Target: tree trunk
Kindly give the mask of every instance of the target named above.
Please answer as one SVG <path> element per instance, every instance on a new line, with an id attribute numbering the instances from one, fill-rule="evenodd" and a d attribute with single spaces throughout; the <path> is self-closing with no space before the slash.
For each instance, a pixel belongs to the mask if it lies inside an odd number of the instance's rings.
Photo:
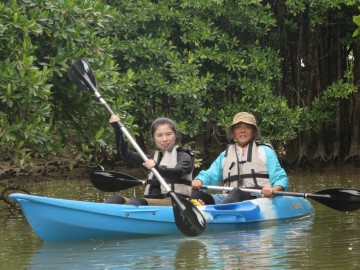
<path id="1" fill-rule="evenodd" d="M 351 140 L 349 155 L 345 159 L 350 159 L 358 165 L 360 165 L 360 120 L 359 122 L 360 116 L 360 45 L 356 44 L 353 51 L 354 61 L 354 83 L 359 91 L 353 94 L 353 111 L 351 119 L 352 123 Z"/>
<path id="2" fill-rule="evenodd" d="M 303 107 L 301 94 L 301 82 L 302 56 L 303 36 L 304 22 L 303 17 L 303 13 L 299 13 L 299 21 L 298 23 L 299 27 L 299 31 L 296 54 L 296 59 L 294 67 L 294 82 L 295 90 L 297 98 L 297 106 Z M 304 140 L 305 134 L 300 129 L 298 132 L 298 157 L 295 164 L 299 167 L 307 167 L 302 165 L 307 163 L 307 153 L 305 139 Z"/>
<path id="3" fill-rule="evenodd" d="M 302 86 L 305 88 L 305 96 L 301 97 L 304 104 L 297 104 L 310 109 L 312 97 L 312 84 L 313 72 L 312 68 L 313 62 L 314 41 L 312 37 L 313 32 L 311 28 L 311 23 L 309 18 L 308 9 L 302 14 L 299 14 L 300 20 L 299 43 L 298 41 L 299 47 L 298 54 L 299 64 L 299 69 L 303 68 L 301 64 L 304 64 L 304 75 L 307 79 L 305 81 L 305 85 Z M 297 162 L 297 166 L 305 170 L 307 170 L 313 167 L 309 160 L 308 155 L 308 146 L 311 142 L 311 138 L 310 131 L 302 131 L 299 135 L 299 154 Z M 300 91 L 301 85 L 299 81 L 299 93 Z M 307 17 L 304 21 L 304 16 L 305 14 Z M 298 80 L 303 79 L 299 77 Z M 302 47 L 303 51 L 300 51 Z"/>
<path id="4" fill-rule="evenodd" d="M 340 156 L 341 136 L 341 101 L 337 101 L 336 103 L 335 116 L 335 130 L 333 148 L 332 154 L 328 158 L 331 159 L 337 164 L 341 164 Z M 335 81 L 341 80 L 342 78 L 342 61 L 341 46 L 338 40 L 339 40 L 340 36 L 340 29 L 338 25 L 334 25 L 334 39 L 336 43 L 334 47 L 335 47 L 335 53 L 334 51 L 335 59 L 335 66 L 336 70 Z"/>
<path id="5" fill-rule="evenodd" d="M 314 44 L 313 49 L 313 55 L 312 64 L 314 76 L 315 88 L 315 94 L 316 92 L 317 97 L 320 97 L 322 93 L 322 89 L 320 75 L 320 61 L 319 52 L 321 40 L 321 31 L 320 26 L 316 26 L 315 30 L 313 36 L 312 34 Z M 319 123 L 316 131 L 317 145 L 317 149 L 313 157 L 313 159 L 319 160 L 321 162 L 328 160 L 326 154 L 325 150 L 324 133 L 323 123 Z"/>

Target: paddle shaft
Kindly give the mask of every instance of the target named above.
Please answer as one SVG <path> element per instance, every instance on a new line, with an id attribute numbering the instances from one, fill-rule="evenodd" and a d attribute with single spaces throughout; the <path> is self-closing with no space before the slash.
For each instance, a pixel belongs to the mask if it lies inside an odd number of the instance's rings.
<path id="1" fill-rule="evenodd" d="M 274 191 L 273 193 L 274 195 L 287 196 L 299 197 L 308 198 L 330 198 L 331 196 L 327 194 L 322 194 L 304 193 L 290 192 L 278 191 Z M 223 191 L 230 191 L 234 188 L 230 187 L 214 186 L 206 185 L 202 185 L 201 188 L 204 189 L 214 190 Z M 261 194 L 262 192 L 261 190 L 257 189 L 247 189 L 241 188 L 241 190 L 247 192 L 252 193 L 256 193 Z"/>
<path id="2" fill-rule="evenodd" d="M 117 122 L 121 130 L 126 137 L 127 138 L 144 161 L 148 161 L 148 158 L 128 131 L 124 125 L 120 122 Z M 91 82 L 90 78 L 88 78 L 87 83 L 88 81 L 89 85 L 101 104 L 103 105 L 110 115 L 113 115 L 114 113 L 107 103 L 96 88 Z M 159 181 L 168 193 L 172 190 L 170 188 L 167 184 L 164 179 L 160 174 L 155 168 L 151 168 L 152 172 Z"/>

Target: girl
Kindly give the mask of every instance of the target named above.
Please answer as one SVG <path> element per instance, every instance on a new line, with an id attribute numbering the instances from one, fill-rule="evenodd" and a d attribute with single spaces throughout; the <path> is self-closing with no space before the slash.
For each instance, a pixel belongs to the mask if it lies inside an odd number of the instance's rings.
<path id="1" fill-rule="evenodd" d="M 129 164 L 140 167 L 144 167 L 149 170 L 153 168 L 157 170 L 172 190 L 177 193 L 189 198 L 192 190 L 191 184 L 194 165 L 194 158 L 192 154 L 186 150 L 176 145 L 177 140 L 179 137 L 174 121 L 168 118 L 157 118 L 152 124 L 151 131 L 152 137 L 158 149 L 148 155 L 148 160 L 144 162 L 141 156 L 136 152 L 129 149 L 118 124 L 115 123 L 121 121 L 117 115 L 111 115 L 110 122 L 114 128 L 117 148 L 123 159 Z M 148 176 L 148 180 L 145 189 L 144 198 L 132 198 L 126 204 L 143 205 L 149 205 L 149 199 L 164 199 L 168 198 L 167 192 L 161 185 L 151 171 Z M 119 196 L 113 196 L 105 201 L 111 203 L 125 203 L 126 199 Z M 168 200 L 170 206 L 172 201 Z"/>

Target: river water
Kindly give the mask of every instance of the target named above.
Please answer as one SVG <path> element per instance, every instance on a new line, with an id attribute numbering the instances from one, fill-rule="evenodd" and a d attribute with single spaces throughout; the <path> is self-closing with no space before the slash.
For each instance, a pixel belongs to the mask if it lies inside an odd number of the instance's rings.
<path id="1" fill-rule="evenodd" d="M 189 238 L 182 235 L 134 239 L 94 240 L 73 242 L 45 243 L 39 240 L 20 211 L 10 211 L 4 203 L 0 203 L 0 269 L 115 269 L 360 269 L 360 210 L 346 213 L 331 209 L 310 199 L 315 209 L 315 214 L 303 219 L 241 230 L 201 235 L 195 238 Z M 107 194 L 97 191 L 86 178 L 31 182 L 18 180 L 17 184 L 35 195 L 93 201 L 102 201 Z M 332 170 L 316 174 L 305 173 L 289 174 L 291 184 L 290 191 L 301 192 L 310 192 L 333 187 L 343 187 L 360 189 L 359 169 L 350 170 Z M 128 190 L 126 195 L 131 196 L 142 191 L 138 189 Z"/>

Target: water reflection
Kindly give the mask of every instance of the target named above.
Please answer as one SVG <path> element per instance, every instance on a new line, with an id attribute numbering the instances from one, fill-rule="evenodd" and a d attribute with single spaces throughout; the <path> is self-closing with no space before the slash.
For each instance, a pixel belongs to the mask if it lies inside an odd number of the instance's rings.
<path id="1" fill-rule="evenodd" d="M 308 251 L 308 265 L 320 265 L 326 269 L 359 269 L 360 265 L 360 231 L 359 233 L 360 216 L 360 212 L 353 212 L 345 213 L 332 210 L 321 205 L 318 205 L 316 209 L 316 214 L 314 220 L 314 232 L 316 232 L 312 237 L 308 239 L 307 247 Z"/>
<path id="2" fill-rule="evenodd" d="M 29 269 L 49 269 L 50 266 L 55 269 L 178 269 L 256 269 L 273 265 L 280 269 L 286 269 L 289 247 L 293 248 L 301 246 L 313 223 L 312 217 L 303 220 L 287 223 L 283 223 L 276 226 L 267 226 L 260 229 L 250 229 L 239 231 L 232 231 L 219 234 L 213 233 L 194 238 L 185 238 L 181 235 L 173 237 L 168 236 L 139 239 L 127 239 L 115 241 L 89 241 L 54 243 L 44 243 L 37 251 L 28 265 Z"/>
<path id="3" fill-rule="evenodd" d="M 26 220 L 22 214 L 15 211 L 10 212 L 5 208 L 1 208 L 0 215 L 0 244 L 0 269 L 24 269 L 24 265 L 26 265 L 31 259 L 33 253 L 37 248 L 41 247 L 41 242 L 29 226 Z"/>

